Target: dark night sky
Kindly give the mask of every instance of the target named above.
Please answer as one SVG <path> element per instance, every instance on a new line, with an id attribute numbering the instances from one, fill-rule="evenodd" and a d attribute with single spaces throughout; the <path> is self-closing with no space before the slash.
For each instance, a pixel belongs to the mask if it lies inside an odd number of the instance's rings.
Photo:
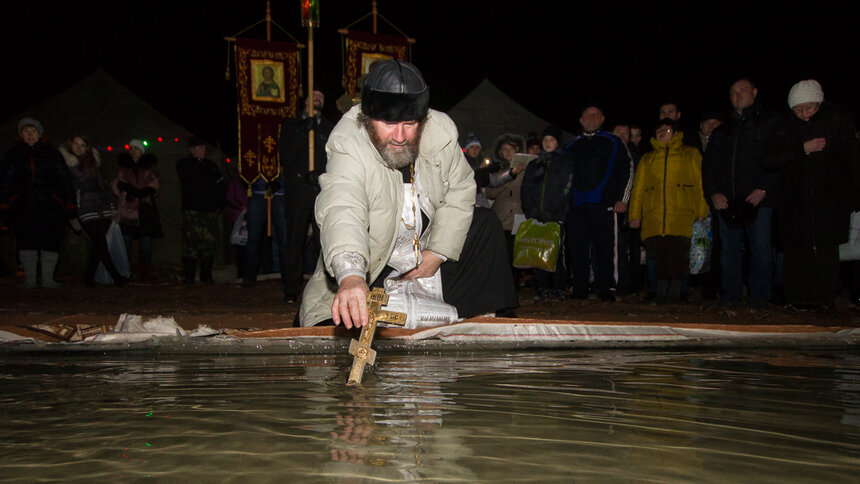
<path id="1" fill-rule="evenodd" d="M 749 76 L 759 83 L 760 98 L 767 106 L 783 110 L 789 86 L 801 79 L 813 77 L 821 81 L 827 99 L 859 109 L 856 20 L 843 9 L 821 2 L 804 4 L 804 11 L 790 9 L 783 2 L 757 6 L 747 2 L 633 2 L 514 2 L 515 7 L 501 7 L 498 1 L 378 0 L 380 14 L 416 41 L 412 56 L 431 88 L 431 106 L 447 110 L 486 77 L 526 108 L 569 131 L 576 131 L 579 106 L 592 99 L 603 104 L 609 122 L 624 120 L 650 124 L 662 99 L 678 99 L 689 123 L 708 108 L 727 108 L 727 88 L 736 77 Z M 225 7 L 213 7 L 214 2 L 149 0 L 54 2 L 35 0 L 6 6 L 2 22 L 4 73 L 0 119 L 5 119 L 77 82 L 100 65 L 134 92 L 185 127 L 228 150 L 236 145 L 235 86 L 223 78 L 227 63 L 227 44 L 224 39 L 265 17 L 265 0 L 230 2 Z M 371 0 L 321 0 L 321 26 L 315 33 L 315 82 L 327 95 L 329 117 L 338 117 L 333 103 L 341 94 L 341 36 L 335 32 L 371 12 Z M 272 1 L 273 19 L 303 43 L 307 32 L 300 27 L 298 0 Z M 360 31 L 372 28 L 369 18 L 356 26 Z M 264 37 L 262 26 L 249 36 Z M 382 21 L 380 32 L 393 33 Z M 285 40 L 277 31 L 274 39 Z"/>

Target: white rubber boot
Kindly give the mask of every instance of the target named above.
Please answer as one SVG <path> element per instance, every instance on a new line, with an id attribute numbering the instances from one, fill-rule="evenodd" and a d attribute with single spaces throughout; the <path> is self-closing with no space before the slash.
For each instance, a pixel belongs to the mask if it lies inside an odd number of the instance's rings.
<path id="1" fill-rule="evenodd" d="M 42 287 L 47 288 L 59 288 L 60 284 L 53 279 L 55 269 L 58 259 L 58 253 L 56 252 L 41 251 L 41 273 Z"/>
<path id="2" fill-rule="evenodd" d="M 32 250 L 19 250 L 19 258 L 24 269 L 25 281 L 21 287 L 26 288 L 33 288 L 37 287 L 37 273 L 38 251 Z"/>

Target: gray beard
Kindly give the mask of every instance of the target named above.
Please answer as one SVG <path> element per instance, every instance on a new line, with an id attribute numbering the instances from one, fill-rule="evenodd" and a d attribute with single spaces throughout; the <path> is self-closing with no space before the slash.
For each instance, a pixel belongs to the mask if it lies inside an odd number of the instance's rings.
<path id="1" fill-rule="evenodd" d="M 365 120 L 364 125 L 372 143 L 381 156 L 387 167 L 396 170 L 407 166 L 414 162 L 418 155 L 421 135 L 423 131 L 423 124 L 419 129 L 418 133 L 413 141 L 402 145 L 403 149 L 393 153 L 388 150 L 388 146 L 392 143 L 382 141 L 369 122 L 369 120 Z"/>
<path id="2" fill-rule="evenodd" d="M 385 143 L 381 145 L 375 145 L 378 151 L 388 167 L 394 169 L 399 169 L 409 165 L 417 158 L 417 150 L 415 145 L 409 144 L 403 145 L 404 148 L 395 153 L 390 152 L 387 148 L 390 143 Z"/>

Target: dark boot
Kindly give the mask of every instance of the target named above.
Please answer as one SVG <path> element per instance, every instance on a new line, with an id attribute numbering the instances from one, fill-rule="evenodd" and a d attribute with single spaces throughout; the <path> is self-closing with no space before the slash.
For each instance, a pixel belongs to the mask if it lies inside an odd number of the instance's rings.
<path id="1" fill-rule="evenodd" d="M 154 266 L 150 263 L 146 263 L 142 262 L 138 264 L 139 272 L 139 277 L 141 281 L 152 281 L 156 279 L 154 271 Z"/>
<path id="2" fill-rule="evenodd" d="M 200 281 L 204 283 L 213 283 L 214 281 L 212 276 L 213 258 L 205 258 L 200 260 Z"/>
<path id="3" fill-rule="evenodd" d="M 669 290 L 670 282 L 669 280 L 658 280 L 655 294 L 654 303 L 659 304 L 666 304 Z"/>
<path id="4" fill-rule="evenodd" d="M 116 275 L 112 275 L 112 278 L 116 287 L 123 287 L 127 285 L 130 279 L 124 276 L 123 276 L 117 272 L 117 274 Z"/>
<path id="5" fill-rule="evenodd" d="M 196 263 L 196 259 L 188 257 L 182 257 L 181 261 L 183 266 L 183 278 L 182 280 L 183 284 L 189 285 L 194 284 L 195 280 Z M 201 273 L 201 280 L 202 278 L 202 271 Z"/>
<path id="6" fill-rule="evenodd" d="M 111 277 L 113 284 L 117 287 L 124 287 L 129 282 L 129 278 L 122 275 L 120 273 L 117 269 L 111 258 L 109 256 L 104 258 L 101 262 L 105 269 Z"/>
<path id="7" fill-rule="evenodd" d="M 114 264 L 110 260 L 105 268 L 110 275 L 114 285 L 117 287 L 122 287 L 126 286 L 129 281 L 129 278 L 125 277 L 119 273 Z"/>
<path id="8" fill-rule="evenodd" d="M 96 288 L 95 277 L 95 273 L 97 269 L 97 266 L 88 265 L 87 269 L 85 270 L 84 277 L 85 286 L 89 288 Z"/>
<path id="9" fill-rule="evenodd" d="M 666 298 L 666 303 L 672 304 L 676 304 L 681 302 L 681 291 L 683 280 L 670 280 L 668 284 L 669 284 Z"/>

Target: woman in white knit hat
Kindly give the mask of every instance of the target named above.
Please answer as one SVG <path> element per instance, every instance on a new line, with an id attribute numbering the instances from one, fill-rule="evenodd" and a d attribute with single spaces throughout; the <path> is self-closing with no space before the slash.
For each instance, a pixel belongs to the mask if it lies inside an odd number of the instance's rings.
<path id="1" fill-rule="evenodd" d="M 833 306 L 837 292 L 839 271 L 839 245 L 847 241 L 851 212 L 860 209 L 859 183 L 860 163 L 855 127 L 849 112 L 841 107 L 825 101 L 822 87 L 815 79 L 799 81 L 791 89 L 788 96 L 788 108 L 769 141 L 769 153 L 763 161 L 765 169 L 778 171 L 779 181 L 775 195 L 777 207 L 777 240 L 784 250 L 782 282 L 787 306 L 800 309 L 819 309 Z"/>

